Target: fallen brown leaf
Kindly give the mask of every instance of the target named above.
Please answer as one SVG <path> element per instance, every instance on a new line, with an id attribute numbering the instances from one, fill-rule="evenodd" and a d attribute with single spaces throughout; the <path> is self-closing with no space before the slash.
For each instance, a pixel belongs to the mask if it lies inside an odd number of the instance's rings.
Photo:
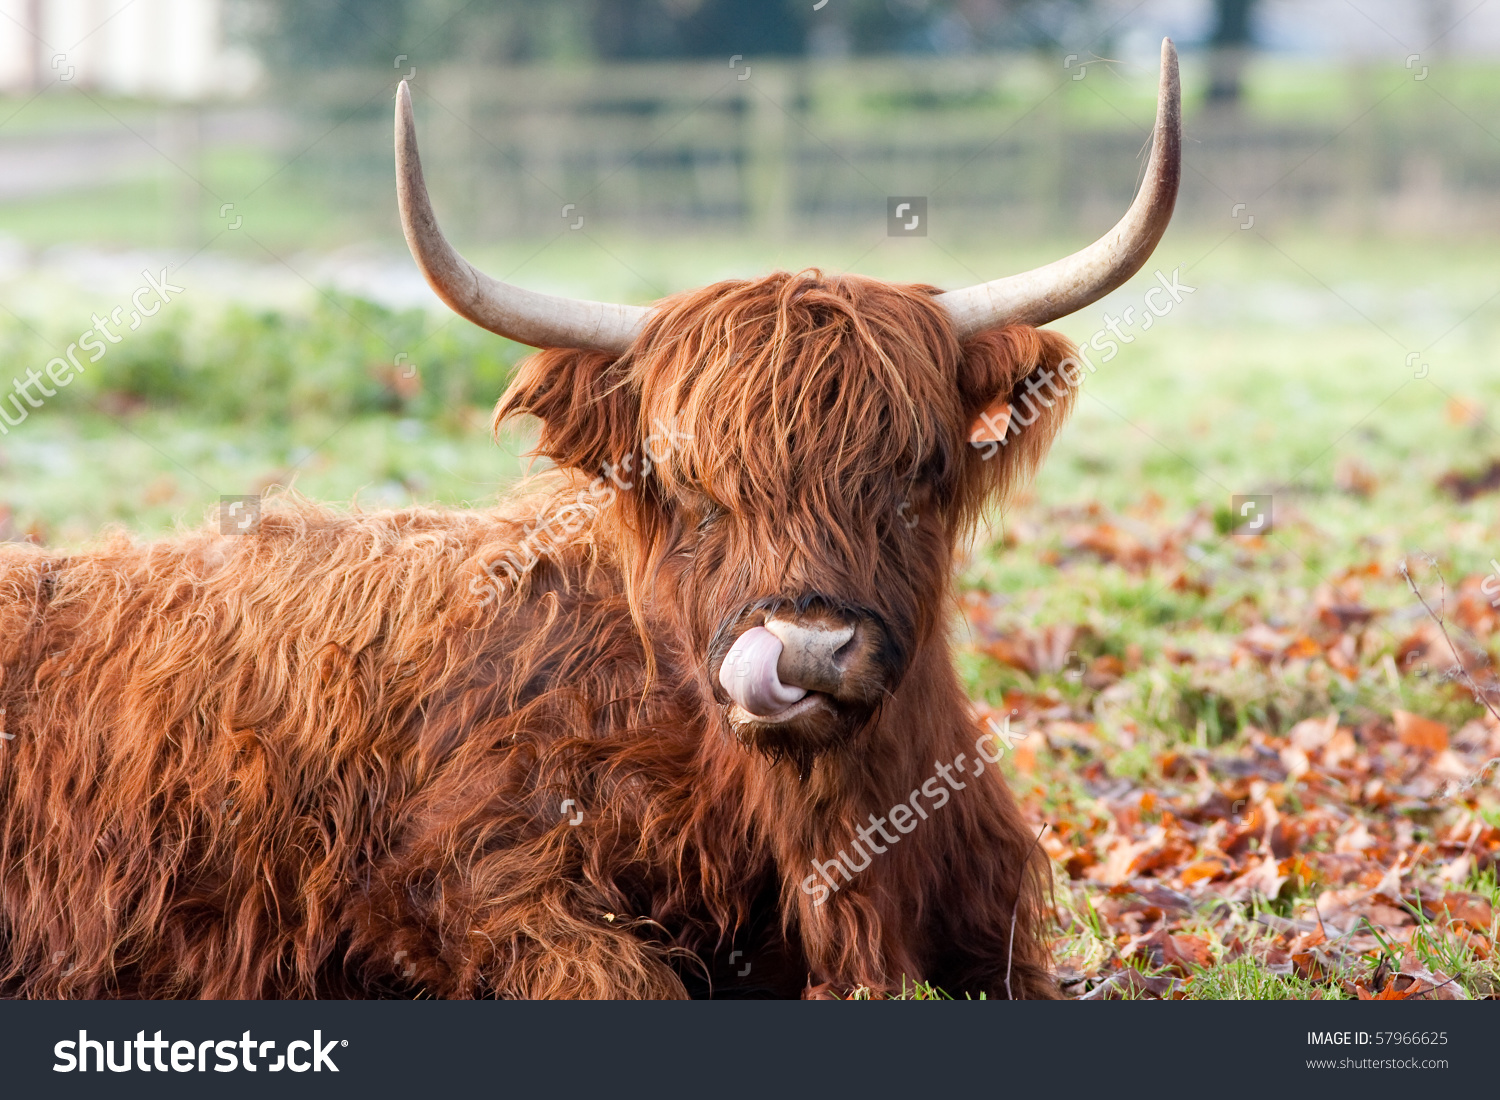
<path id="1" fill-rule="evenodd" d="M 1402 744 L 1436 753 L 1444 751 L 1448 746 L 1448 728 L 1445 724 L 1402 710 L 1392 711 L 1398 737 Z"/>

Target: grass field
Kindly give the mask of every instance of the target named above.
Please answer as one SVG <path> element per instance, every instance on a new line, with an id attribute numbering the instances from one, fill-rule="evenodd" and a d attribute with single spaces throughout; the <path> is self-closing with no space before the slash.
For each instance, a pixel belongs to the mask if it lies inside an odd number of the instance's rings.
<path id="1" fill-rule="evenodd" d="M 1011 720 L 1030 732 L 1009 762 L 1059 874 L 1060 973 L 1071 995 L 1208 997 L 1495 996 L 1500 990 L 1494 951 L 1500 808 L 1493 785 L 1500 730 L 1462 678 L 1446 639 L 1407 587 L 1402 562 L 1449 629 L 1479 690 L 1499 699 L 1488 658 L 1497 622 L 1482 584 L 1497 542 L 1494 498 L 1481 494 L 1464 503 L 1438 485 L 1446 473 L 1484 470 L 1498 449 L 1487 411 L 1495 399 L 1493 276 L 1463 250 L 1287 240 L 1232 242 L 1195 267 L 1201 297 L 1100 373 L 1034 491 L 978 554 L 970 573 L 968 670 L 982 718 Z M 1265 538 L 1231 534 L 1230 497 L 1271 493 L 1275 528 Z"/>
<path id="2" fill-rule="evenodd" d="M 1089 377 L 1078 410 L 1032 490 L 976 545 L 963 577 L 961 664 L 981 721 L 1007 719 L 1027 734 L 1004 764 L 1057 869 L 1058 967 L 1070 995 L 1227 997 L 1494 996 L 1500 804 L 1487 760 L 1500 754 L 1500 728 L 1455 669 L 1454 655 L 1401 576 L 1402 561 L 1442 616 L 1481 693 L 1495 683 L 1489 662 L 1500 621 L 1479 586 L 1500 551 L 1500 496 L 1458 497 L 1438 484 L 1451 471 L 1481 474 L 1500 451 L 1488 411 L 1500 398 L 1500 277 L 1489 242 L 1363 241 L 1259 230 L 1215 236 L 1170 233 L 1150 266 L 1196 288 Z M 520 350 L 466 326 L 335 297 L 280 311 L 237 308 L 185 296 L 180 310 L 113 350 L 86 379 L 0 438 L 0 496 L 6 535 L 72 547 L 113 522 L 150 537 L 202 519 L 220 497 L 288 483 L 315 499 L 365 506 L 489 501 L 520 473 L 525 429 L 492 443 L 486 416 Z M 523 244 L 481 257 L 489 269 L 582 295 L 638 300 L 730 275 L 812 263 L 950 286 L 1050 259 L 1063 246 L 941 239 L 917 241 L 564 241 L 533 258 Z M 45 311 L 0 321 L 0 338 L 17 377 L 48 359 L 103 301 L 50 299 Z M 1057 326 L 1085 342 L 1158 283 L 1149 269 L 1114 297 Z M 1274 529 L 1264 537 L 1232 534 L 1231 496 L 1270 494 Z M 419 373 L 403 379 L 394 356 L 406 348 Z"/>

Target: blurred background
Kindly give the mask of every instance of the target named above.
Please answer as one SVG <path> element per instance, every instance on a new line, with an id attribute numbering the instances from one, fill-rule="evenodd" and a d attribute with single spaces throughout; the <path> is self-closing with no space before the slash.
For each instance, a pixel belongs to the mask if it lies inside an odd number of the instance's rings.
<path id="1" fill-rule="evenodd" d="M 1149 268 L 1110 299 L 1058 326 L 1082 341 L 1101 331 L 1115 347 L 1036 490 L 1043 501 L 1126 508 L 1148 489 L 1180 509 L 1207 507 L 1223 520 L 1232 493 L 1273 493 L 1287 517 L 1314 504 L 1345 546 L 1356 536 L 1402 542 L 1452 518 L 1438 479 L 1465 464 L 1485 471 L 1500 272 L 1492 257 L 1500 213 L 1500 4 L 1459 0 L 561 0 L 543 5 L 510 0 L 2 0 L 0 17 L 0 350 L 17 384 L 122 305 L 123 338 L 55 395 L 0 400 L 0 536 L 73 546 L 114 521 L 145 534 L 199 521 L 220 497 L 288 484 L 316 498 L 366 506 L 487 501 L 517 473 L 525 435 L 490 441 L 486 415 L 524 350 L 450 317 L 417 277 L 396 223 L 391 146 L 393 89 L 410 78 L 434 200 L 451 238 L 492 274 L 547 291 L 641 302 L 713 280 L 807 266 L 957 287 L 1044 262 L 1095 239 L 1126 209 L 1142 170 L 1164 34 L 1183 51 L 1187 162 L 1176 221 Z M 1141 295 L 1172 270 L 1194 290 L 1146 332 Z M 164 268 L 182 293 L 131 328 L 131 294 Z M 887 225 L 891 196 L 926 200 L 921 236 Z M 1491 553 L 1474 531 L 1455 543 L 1478 563 Z M 1139 315 L 1118 341 L 1104 327 L 1129 307 Z"/>
<path id="2" fill-rule="evenodd" d="M 216 519 L 221 500 L 285 487 L 340 507 L 491 504 L 522 472 L 533 429 L 521 423 L 492 440 L 488 414 L 526 350 L 450 316 L 419 279 L 399 233 L 393 180 L 392 101 L 399 79 L 411 80 L 427 176 L 443 227 L 470 259 L 495 276 L 552 293 L 641 303 L 716 280 L 807 267 L 955 288 L 1046 263 L 1096 239 L 1127 209 L 1145 164 L 1163 35 L 1182 50 L 1185 170 L 1175 220 L 1145 270 L 1109 298 L 1055 325 L 1087 347 L 1095 369 L 1035 486 L 979 537 L 960 581 L 959 667 L 980 719 L 1016 719 L 1028 737 L 1002 765 L 1059 872 L 1059 974 L 1070 993 L 1166 960 L 1168 926 L 1178 975 L 1194 996 L 1352 996 L 1343 958 L 1305 964 L 1327 921 L 1375 920 L 1384 938 L 1347 941 L 1370 988 L 1389 976 L 1388 944 L 1420 946 L 1422 965 L 1499 996 L 1500 802 L 1483 780 L 1500 758 L 1500 447 L 1491 413 L 1500 395 L 1500 0 L 212 0 L 0 0 L 0 537 L 69 551 L 115 526 L 143 539 Z M 1423 901 L 1459 889 L 1447 911 L 1480 913 L 1458 939 L 1433 932 Z"/>

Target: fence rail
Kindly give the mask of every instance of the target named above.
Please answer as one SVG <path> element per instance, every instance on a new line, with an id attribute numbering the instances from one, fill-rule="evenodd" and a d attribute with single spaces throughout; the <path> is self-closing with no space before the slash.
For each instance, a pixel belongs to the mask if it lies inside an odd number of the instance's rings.
<path id="1" fill-rule="evenodd" d="M 1155 80 L 1089 73 L 1093 87 L 1029 57 L 1000 56 L 936 61 L 853 60 L 841 63 L 638 64 L 587 68 L 438 69 L 418 76 L 416 98 L 427 175 L 447 219 L 463 237 L 480 240 L 559 230 L 563 218 L 640 232 L 660 228 L 747 231 L 776 237 L 815 228 L 883 225 L 888 195 L 927 195 L 935 233 L 1004 230 L 1041 233 L 1082 223 L 1108 225 L 1126 206 L 1139 179 L 1152 113 Z M 1180 220 L 1210 226 L 1255 216 L 1333 222 L 1344 228 L 1469 232 L 1500 229 L 1500 143 L 1470 117 L 1436 97 L 1391 96 L 1382 80 L 1351 70 L 1338 113 L 1302 119 L 1188 109 Z M 389 125 L 387 96 L 369 102 L 369 75 L 333 74 L 306 87 L 297 108 L 347 120 L 309 159 L 322 171 L 346 176 L 346 189 L 388 206 Z"/>

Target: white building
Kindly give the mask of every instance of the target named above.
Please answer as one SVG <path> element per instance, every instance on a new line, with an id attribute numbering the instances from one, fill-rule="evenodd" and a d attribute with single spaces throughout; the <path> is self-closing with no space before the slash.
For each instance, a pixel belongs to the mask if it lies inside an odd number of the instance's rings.
<path id="1" fill-rule="evenodd" d="M 1500 53 L 1500 4 L 1478 0 L 1259 0 L 1252 22 L 1258 48 L 1271 52 L 1315 57 L 1402 60 L 1414 54 L 1429 61 L 1433 55 L 1493 57 Z M 1143 57 L 1148 47 L 1153 58 L 1161 36 L 1170 34 L 1182 45 L 1200 44 L 1209 36 L 1214 20 L 1214 0 L 1098 0 L 1084 32 L 1092 34 L 1107 26 L 1119 37 L 1136 40 Z"/>
<path id="2" fill-rule="evenodd" d="M 256 61 L 247 51 L 226 47 L 223 29 L 225 0 L 0 0 L 0 90 L 14 93 L 39 90 L 55 82 L 67 82 L 108 94 L 184 100 L 247 92 L 259 73 Z"/>

